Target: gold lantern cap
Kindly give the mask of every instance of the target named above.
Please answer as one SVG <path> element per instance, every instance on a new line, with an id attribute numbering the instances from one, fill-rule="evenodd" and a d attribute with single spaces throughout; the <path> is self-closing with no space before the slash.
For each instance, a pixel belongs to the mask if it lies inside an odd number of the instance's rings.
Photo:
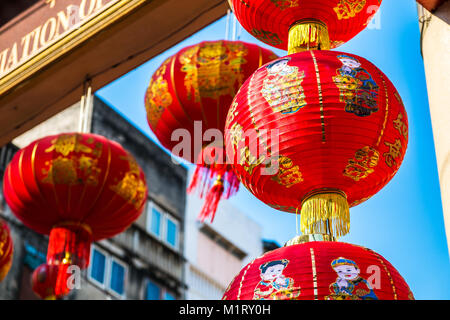
<path id="1" fill-rule="evenodd" d="M 322 241 L 336 241 L 334 237 L 332 235 L 326 234 L 304 234 L 306 235 L 301 235 L 297 236 L 290 240 L 285 243 L 284 247 L 300 244 L 311 242 Z"/>

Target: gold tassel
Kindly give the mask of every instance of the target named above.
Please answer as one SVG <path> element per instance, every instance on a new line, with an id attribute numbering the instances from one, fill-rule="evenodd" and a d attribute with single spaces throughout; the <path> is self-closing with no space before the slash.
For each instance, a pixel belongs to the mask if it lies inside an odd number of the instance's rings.
<path id="1" fill-rule="evenodd" d="M 288 50 L 288 54 L 291 54 L 311 50 L 330 50 L 331 47 L 328 30 L 326 25 L 320 21 L 316 20 L 301 20 L 292 26 L 289 31 Z"/>
<path id="2" fill-rule="evenodd" d="M 300 220 L 301 232 L 304 234 L 328 234 L 337 239 L 338 238 L 347 234 L 350 228 L 350 219 L 349 206 L 344 193 L 336 191 L 334 192 L 326 190 L 321 193 L 316 193 L 303 201 L 301 207 L 301 222 Z"/>

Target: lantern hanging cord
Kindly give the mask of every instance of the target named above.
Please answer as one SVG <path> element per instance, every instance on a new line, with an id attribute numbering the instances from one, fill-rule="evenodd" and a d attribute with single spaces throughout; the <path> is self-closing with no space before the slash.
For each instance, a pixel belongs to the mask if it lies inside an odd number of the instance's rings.
<path id="1" fill-rule="evenodd" d="M 92 82 L 91 78 L 87 75 L 83 84 L 83 94 L 80 101 L 80 109 L 79 128 L 78 132 L 85 133 L 89 133 L 91 125 L 92 113 L 93 109 L 92 100 Z"/>

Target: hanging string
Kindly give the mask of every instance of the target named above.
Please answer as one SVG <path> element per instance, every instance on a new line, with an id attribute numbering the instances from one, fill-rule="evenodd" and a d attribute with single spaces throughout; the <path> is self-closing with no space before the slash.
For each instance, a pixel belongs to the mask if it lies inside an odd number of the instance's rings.
<path id="1" fill-rule="evenodd" d="M 225 40 L 229 41 L 229 29 L 230 21 L 231 11 L 229 8 L 227 11 L 226 25 L 225 36 Z"/>
<path id="2" fill-rule="evenodd" d="M 78 131 L 81 133 L 89 133 L 92 114 L 92 94 L 91 79 L 87 77 L 83 84 L 83 94 L 80 101 L 80 109 L 79 124 Z"/>
<path id="3" fill-rule="evenodd" d="M 243 31 L 242 25 L 239 23 L 238 22 L 238 27 L 237 40 L 240 40 L 242 33 L 242 29 Z"/>
<path id="4" fill-rule="evenodd" d="M 233 28 L 232 41 L 236 41 L 236 37 L 237 25 L 237 19 L 235 15 L 233 13 Z"/>

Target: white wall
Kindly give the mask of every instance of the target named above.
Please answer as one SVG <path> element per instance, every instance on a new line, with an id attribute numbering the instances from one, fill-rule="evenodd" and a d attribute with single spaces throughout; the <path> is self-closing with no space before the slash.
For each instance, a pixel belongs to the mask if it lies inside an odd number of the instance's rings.
<path id="1" fill-rule="evenodd" d="M 214 222 L 211 224 L 209 220 L 205 221 L 211 228 L 241 250 L 246 253 L 246 257 L 238 264 L 236 264 L 236 258 L 223 250 L 223 248 L 216 244 L 217 249 L 214 259 L 229 262 L 221 268 L 229 270 L 218 274 L 217 267 L 207 262 L 208 256 L 208 252 L 199 252 L 199 250 L 212 251 L 214 245 L 210 240 L 206 240 L 204 236 L 199 234 L 199 229 L 202 224 L 197 220 L 197 216 L 201 209 L 203 202 L 195 193 L 187 197 L 185 236 L 185 256 L 188 261 L 186 268 L 186 280 L 189 287 L 187 294 L 187 299 L 220 299 L 227 286 L 242 267 L 255 258 L 261 255 L 263 251 L 262 244 L 262 232 L 261 227 L 258 223 L 236 208 L 228 200 L 222 200 L 219 205 Z M 205 242 L 199 245 L 198 241 Z M 223 255 L 220 258 L 216 255 Z"/>

